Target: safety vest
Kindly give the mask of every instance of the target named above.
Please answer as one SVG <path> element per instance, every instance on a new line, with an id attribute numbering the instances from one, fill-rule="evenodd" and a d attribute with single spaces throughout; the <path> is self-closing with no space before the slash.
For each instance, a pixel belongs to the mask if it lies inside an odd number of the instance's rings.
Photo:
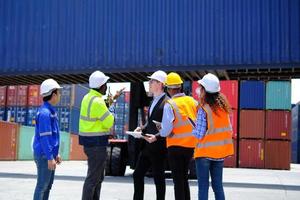
<path id="1" fill-rule="evenodd" d="M 172 132 L 167 138 L 167 147 L 174 146 L 178 146 L 190 148 L 194 148 L 196 144 L 196 140 L 194 136 L 192 134 L 193 127 L 191 123 L 188 118 L 189 118 L 194 121 L 196 119 L 197 109 L 197 104 L 193 98 L 189 96 L 180 96 L 178 97 L 174 97 L 171 99 L 167 101 L 171 106 L 173 110 L 174 115 L 173 128 Z"/>
<path id="2" fill-rule="evenodd" d="M 102 95 L 98 92 L 96 91 L 91 89 L 88 94 L 84 96 L 83 100 L 82 100 L 80 113 L 79 130 L 79 135 L 88 137 L 99 136 L 109 135 L 110 133 L 110 129 L 113 125 L 114 121 L 114 116 L 109 112 L 103 99 L 102 100 Z"/>
<path id="3" fill-rule="evenodd" d="M 222 110 L 218 109 L 217 113 L 213 112 L 209 105 L 205 104 L 202 108 L 203 108 L 207 115 L 207 131 L 205 135 L 202 139 L 198 139 L 198 142 L 194 151 L 194 157 L 196 158 L 201 157 L 219 159 L 224 158 L 228 156 L 233 155 L 234 149 L 232 139 L 232 129 L 229 117 L 229 114 Z"/>

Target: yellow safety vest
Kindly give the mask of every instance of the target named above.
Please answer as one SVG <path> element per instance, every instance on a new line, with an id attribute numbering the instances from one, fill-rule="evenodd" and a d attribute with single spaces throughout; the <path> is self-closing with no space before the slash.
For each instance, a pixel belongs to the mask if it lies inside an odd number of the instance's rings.
<path id="1" fill-rule="evenodd" d="M 103 99 L 102 98 L 102 94 L 92 89 L 91 89 L 88 94 L 85 95 L 81 103 L 80 117 L 79 126 L 79 135 L 82 136 L 88 136 L 86 137 L 95 136 L 100 136 L 109 135 L 110 133 L 110 129 L 113 125 L 114 121 L 114 117 L 109 111 Z"/>

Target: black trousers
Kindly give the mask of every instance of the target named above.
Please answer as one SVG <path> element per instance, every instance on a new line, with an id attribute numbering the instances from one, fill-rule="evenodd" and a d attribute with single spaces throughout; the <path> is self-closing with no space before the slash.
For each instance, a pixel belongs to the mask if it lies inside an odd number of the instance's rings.
<path id="1" fill-rule="evenodd" d="M 104 178 L 104 173 L 105 163 L 107 155 L 107 152 L 106 147 L 94 146 L 96 147 L 84 147 L 84 151 L 88 158 L 88 167 L 87 176 L 84 183 L 82 195 L 82 200 L 99 200 L 100 198 L 101 185 Z"/>
<path id="2" fill-rule="evenodd" d="M 193 148 L 189 148 L 174 146 L 172 146 L 168 148 L 168 159 L 172 174 L 174 185 L 175 200 L 190 200 L 190 192 L 188 180 L 188 176 L 189 164 L 191 159 L 193 155 L 194 150 Z"/>
<path id="3" fill-rule="evenodd" d="M 166 158 L 165 157 L 165 153 L 161 154 L 162 153 L 154 153 L 146 152 L 142 151 L 139 155 L 139 156 L 135 170 L 133 174 L 134 184 L 134 194 L 133 199 L 136 200 L 143 200 L 144 196 L 144 178 L 146 173 L 150 167 L 152 167 L 152 171 L 156 188 L 156 199 L 159 200 L 164 200 L 165 198 L 165 192 L 166 188 L 165 177 L 164 171 L 165 171 L 164 163 Z"/>

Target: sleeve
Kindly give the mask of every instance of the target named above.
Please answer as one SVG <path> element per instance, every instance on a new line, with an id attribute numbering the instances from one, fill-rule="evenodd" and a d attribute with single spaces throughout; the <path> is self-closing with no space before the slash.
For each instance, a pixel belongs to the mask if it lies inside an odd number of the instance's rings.
<path id="1" fill-rule="evenodd" d="M 163 137 L 167 137 L 172 132 L 173 128 L 173 122 L 175 118 L 174 115 L 173 110 L 169 103 L 167 103 L 164 105 L 162 121 L 161 126 L 160 135 Z"/>
<path id="2" fill-rule="evenodd" d="M 109 129 L 113 126 L 114 120 L 114 116 L 108 109 L 105 104 L 104 100 L 101 101 L 104 101 L 98 104 L 100 105 L 97 105 L 101 108 L 99 108 L 101 111 L 101 116 L 99 116 L 99 120 L 102 122 L 103 126 L 103 128 L 108 129 Z"/>
<path id="3" fill-rule="evenodd" d="M 207 127 L 207 119 L 205 111 L 204 111 L 201 107 L 198 111 L 196 123 L 196 125 L 192 132 L 193 135 L 199 139 L 203 138 L 204 134 L 205 135 Z"/>
<path id="4" fill-rule="evenodd" d="M 38 122 L 40 141 L 42 149 L 46 156 L 48 160 L 52 160 L 53 158 L 53 148 L 50 142 L 52 135 L 51 120 L 49 115 L 45 113 L 40 113 L 38 117 Z"/>

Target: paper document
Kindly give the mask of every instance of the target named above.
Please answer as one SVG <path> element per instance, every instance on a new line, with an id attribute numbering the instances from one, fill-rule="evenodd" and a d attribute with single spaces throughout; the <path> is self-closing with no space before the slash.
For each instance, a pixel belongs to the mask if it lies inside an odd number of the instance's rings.
<path id="1" fill-rule="evenodd" d="M 126 131 L 126 134 L 133 136 L 135 138 L 143 138 L 142 132 Z"/>

